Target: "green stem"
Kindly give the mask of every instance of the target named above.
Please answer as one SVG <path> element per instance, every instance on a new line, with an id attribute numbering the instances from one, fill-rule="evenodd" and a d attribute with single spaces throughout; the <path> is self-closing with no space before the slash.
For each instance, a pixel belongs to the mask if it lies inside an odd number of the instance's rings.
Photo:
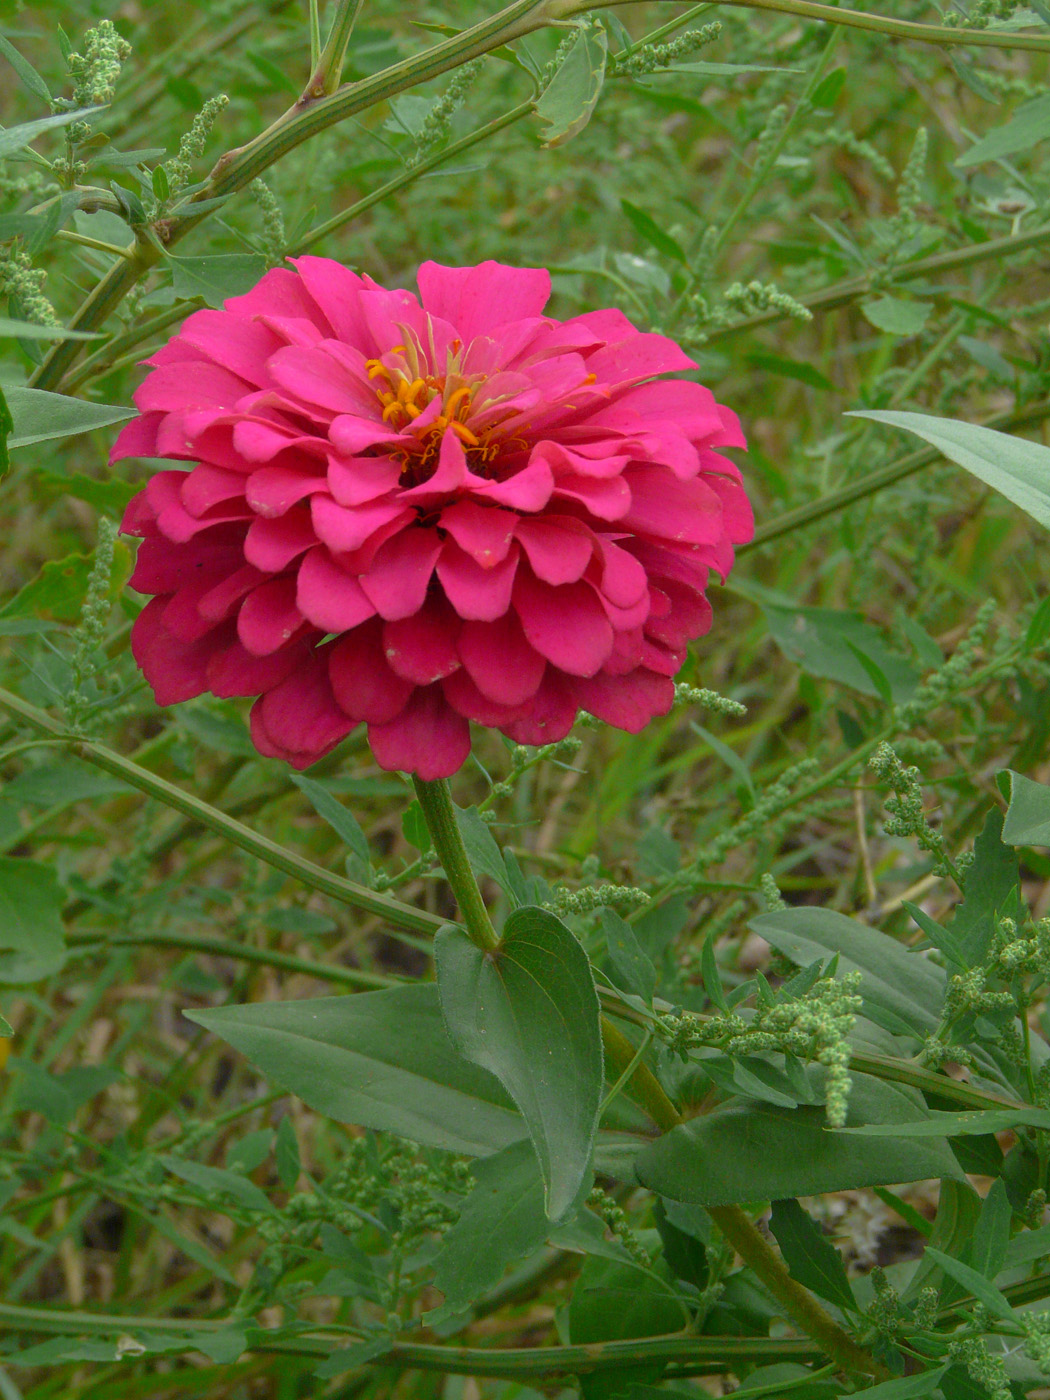
<path id="1" fill-rule="evenodd" d="M 428 781 L 413 775 L 413 784 L 430 834 L 459 908 L 468 933 L 477 947 L 486 953 L 497 949 L 500 941 L 491 922 L 470 863 L 457 822 L 447 779 Z"/>
<path id="2" fill-rule="evenodd" d="M 756 1337 L 674 1335 L 571 1346 L 535 1347 L 505 1349 L 394 1342 L 390 1351 L 370 1364 L 491 1377 L 534 1377 L 615 1372 L 631 1363 L 650 1362 L 701 1364 L 705 1372 L 722 1373 L 740 1362 L 810 1361 L 816 1358 L 817 1348 L 805 1341 Z M 186 1337 L 187 1350 L 193 1349 L 193 1335 L 218 1331 L 228 1325 L 228 1319 L 191 1319 L 92 1313 L 79 1311 L 0 1304 L 0 1328 L 48 1334 L 111 1336 L 139 1331 L 160 1332 Z M 265 1329 L 251 1328 L 248 1350 L 316 1358 L 328 1357 L 334 1346 L 346 1346 L 362 1339 L 337 1328 L 316 1329 L 326 1335 L 294 1337 L 268 1336 Z"/>
<path id="3" fill-rule="evenodd" d="M 958 28 L 905 21 L 803 0 L 721 0 L 721 3 L 791 15 L 941 47 L 975 46 L 980 47 L 1015 48 L 1043 53 L 1050 52 L 1050 40 L 1042 36 Z M 601 4 L 577 3 L 573 0 L 567 0 L 557 8 L 558 17 L 564 18 L 594 9 L 608 8 L 620 4 L 633 3 L 633 0 L 602 0 Z M 551 17 L 555 17 L 555 5 L 550 5 Z"/>
<path id="4" fill-rule="evenodd" d="M 1050 240 L 1050 223 L 1023 234 L 993 239 L 961 249 L 936 254 L 890 269 L 874 269 L 869 273 L 850 278 L 808 295 L 800 295 L 796 299 L 811 312 L 822 312 L 839 308 L 879 288 L 888 280 L 894 284 L 962 269 L 988 261 L 1001 263 L 1004 259 Z M 736 334 L 753 330 L 780 320 L 786 313 L 775 307 L 722 326 L 712 327 L 707 333 L 709 343 Z"/>
<path id="5" fill-rule="evenodd" d="M 307 861 L 198 798 L 101 744 L 69 734 L 61 723 L 9 691 L 0 689 L 0 705 L 19 717 L 38 731 L 67 740 L 72 754 L 109 773 L 195 821 L 273 867 L 340 902 L 381 917 L 395 927 L 432 935 L 445 922 L 432 914 L 370 890 Z"/>
<path id="6" fill-rule="evenodd" d="M 887 1378 L 889 1373 L 843 1330 L 810 1292 L 792 1278 L 781 1258 L 740 1206 L 705 1206 L 713 1222 L 796 1324 L 821 1346 L 824 1352 L 845 1370 Z M 631 1080 L 631 1087 L 637 1100 L 661 1128 L 668 1132 L 683 1122 L 682 1117 L 648 1067 L 643 1064 L 638 1066 Z M 602 1016 L 602 1034 L 607 1064 L 618 1075 L 633 1062 L 636 1048 L 609 1019 Z"/>
<path id="7" fill-rule="evenodd" d="M 753 540 L 737 549 L 742 553 L 817 521 L 904 479 L 921 469 L 943 459 L 943 453 L 933 448 L 919 450 L 864 476 L 848 486 L 780 515 L 756 531 Z M 984 426 L 1001 431 L 1008 431 L 1033 426 L 1050 417 L 1050 400 L 1041 400 L 1036 404 L 1012 413 L 997 415 L 987 420 Z"/>
<path id="8" fill-rule="evenodd" d="M 188 952 L 199 952 L 229 959 L 262 964 L 285 971 L 355 988 L 384 989 L 398 985 L 401 979 L 332 963 L 328 964 L 238 942 L 200 935 L 153 933 L 141 935 L 112 935 L 74 932 L 67 935 L 69 945 L 90 953 L 97 948 L 166 947 Z"/>
<path id="9" fill-rule="evenodd" d="M 332 94 L 339 87 L 347 50 L 362 0 L 339 0 L 330 32 L 303 97 L 315 98 Z"/>

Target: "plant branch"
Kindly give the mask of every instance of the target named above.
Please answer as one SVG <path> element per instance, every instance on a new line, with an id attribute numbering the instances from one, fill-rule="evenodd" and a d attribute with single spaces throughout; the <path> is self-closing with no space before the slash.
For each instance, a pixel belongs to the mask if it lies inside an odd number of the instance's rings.
<path id="1" fill-rule="evenodd" d="M 361 5 L 362 0 L 339 0 L 329 35 L 304 93 L 304 98 L 314 98 L 331 95 L 339 87 L 347 50 Z"/>
<path id="2" fill-rule="evenodd" d="M 766 10 L 839 25 L 897 38 L 944 47 L 972 46 L 1027 50 L 1044 53 L 1050 52 L 1050 39 L 1040 35 L 1008 33 L 1002 31 L 965 29 L 906 21 L 813 2 L 809 0 L 721 0 L 722 3 L 750 9 Z M 601 4 L 577 3 L 568 0 L 558 10 L 559 17 L 563 18 L 595 9 L 610 8 L 615 5 L 633 3 L 633 0 L 602 0 Z"/>
<path id="3" fill-rule="evenodd" d="M 198 798 L 103 745 L 69 733 L 61 723 L 9 691 L 0 689 L 0 705 L 40 732 L 66 740 L 73 754 L 189 817 L 269 865 L 344 904 L 382 918 L 394 926 L 414 932 L 433 933 L 445 923 L 440 918 L 340 877 L 297 855 Z"/>
<path id="4" fill-rule="evenodd" d="M 413 783 L 428 829 L 461 913 L 467 931 L 476 946 L 484 952 L 490 952 L 499 946 L 500 940 L 491 922 L 470 863 L 456 820 L 447 778 L 428 782 L 414 775 Z"/>
<path id="5" fill-rule="evenodd" d="M 795 298 L 809 310 L 818 313 L 838 308 L 880 288 L 887 282 L 894 284 L 962 269 L 988 261 L 1000 263 L 1011 255 L 1050 241 L 1050 223 L 1023 234 L 992 239 L 960 249 L 936 254 L 888 269 L 877 269 L 846 279 L 813 293 Z M 709 343 L 743 332 L 754 330 L 782 319 L 786 313 L 776 307 L 724 325 L 711 328 L 707 333 Z"/>
<path id="6" fill-rule="evenodd" d="M 889 1373 L 844 1331 L 809 1291 L 793 1279 L 779 1255 L 740 1206 L 704 1207 L 713 1222 L 794 1322 L 821 1346 L 823 1352 L 845 1370 L 886 1378 Z M 629 1087 L 636 1099 L 660 1127 L 669 1132 L 684 1120 L 648 1067 L 641 1063 L 631 1078 Z M 634 1059 L 635 1047 L 608 1018 L 602 1016 L 602 1034 L 607 1064 L 614 1073 L 622 1073 Z"/>
<path id="7" fill-rule="evenodd" d="M 817 521 L 904 479 L 921 469 L 943 459 L 943 454 L 935 448 L 926 448 L 914 452 L 870 473 L 848 485 L 806 504 L 784 513 L 758 529 L 750 542 L 738 548 L 738 553 L 743 553 Z M 991 417 L 983 426 L 1006 432 L 1035 425 L 1050 417 L 1050 400 L 1041 400 L 1024 409 Z"/>

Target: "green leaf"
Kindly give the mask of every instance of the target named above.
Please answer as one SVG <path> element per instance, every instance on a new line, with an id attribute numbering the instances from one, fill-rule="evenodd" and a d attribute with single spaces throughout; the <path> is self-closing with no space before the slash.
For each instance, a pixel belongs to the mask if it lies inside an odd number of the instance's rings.
<path id="1" fill-rule="evenodd" d="M 38 340 L 93 340 L 102 338 L 100 333 L 77 331 L 60 325 L 54 326 L 12 319 L 8 317 L 0 317 L 0 336 L 11 336 L 19 339 Z"/>
<path id="2" fill-rule="evenodd" d="M 1020 1103 L 1014 1108 L 953 1112 L 928 1109 L 929 1116 L 909 1123 L 889 1124 L 875 1123 L 837 1131 L 859 1136 L 943 1137 L 972 1136 L 1011 1130 L 1021 1126 L 1050 1129 L 1050 1110 Z"/>
<path id="3" fill-rule="evenodd" d="M 276 1083 L 294 1093 L 316 1111 L 340 1121 L 393 1132 L 418 1143 L 472 1155 L 487 1155 L 526 1135 L 526 1127 L 494 1077 L 463 1060 L 453 1049 L 444 1030 L 434 984 L 417 984 L 381 991 L 287 1003 L 259 1003 L 183 1013 L 232 1044 Z"/>
<path id="4" fill-rule="evenodd" d="M 826 1300 L 847 1311 L 859 1311 L 840 1254 L 796 1199 L 782 1199 L 773 1201 L 770 1227 L 793 1278 Z"/>
<path id="5" fill-rule="evenodd" d="M 7 59 L 26 88 L 42 101 L 50 102 L 51 94 L 44 80 L 18 50 L 4 37 L 0 34 L 0 51 Z"/>
<path id="6" fill-rule="evenodd" d="M 651 1002 L 656 989 L 657 975 L 655 966 L 641 945 L 632 926 L 614 910 L 606 906 L 600 911 L 600 922 L 606 942 L 607 952 L 615 974 L 623 989 L 633 993 Z"/>
<path id="7" fill-rule="evenodd" d="M 1050 135 L 1050 95 L 1044 95 L 1022 105 L 1010 120 L 989 132 L 967 151 L 955 159 L 955 164 L 964 168 L 1028 150 Z"/>
<path id="8" fill-rule="evenodd" d="M 651 1337 L 681 1331 L 687 1320 L 684 1307 L 658 1279 L 634 1266 L 591 1257 L 586 1260 L 576 1280 L 567 1315 L 570 1341 L 574 1345 L 632 1338 Z M 663 1362 L 649 1362 L 636 1365 L 623 1364 L 614 1371 L 580 1376 L 582 1400 L 601 1400 L 625 1389 L 632 1383 L 658 1382 L 664 1368 Z"/>
<path id="9" fill-rule="evenodd" d="M 654 1216 L 663 1247 L 664 1259 L 676 1278 L 680 1279 L 701 1290 L 706 1287 L 710 1274 L 705 1243 L 694 1234 L 680 1228 L 669 1215 L 667 1206 L 658 1198 L 654 1206 Z"/>
<path id="10" fill-rule="evenodd" d="M 923 1257 L 939 1266 L 945 1274 L 952 1278 L 996 1316 L 1016 1327 L 1017 1317 L 1011 1305 L 1000 1291 L 978 1271 L 939 1250 L 927 1245 Z"/>
<path id="11" fill-rule="evenodd" d="M 468 855 L 471 866 L 477 874 L 487 875 L 504 889 L 508 891 L 508 872 L 501 852 L 491 830 L 474 807 L 466 809 L 454 806 L 455 818 Z"/>
<path id="12" fill-rule="evenodd" d="M 1008 1241 L 1004 1262 L 1004 1267 L 1012 1269 L 1044 1258 L 1050 1255 L 1050 1224 L 1035 1230 L 1025 1230 Z"/>
<path id="13" fill-rule="evenodd" d="M 549 1219 L 559 1220 L 571 1207 L 589 1170 L 602 1093 L 602 1054 L 599 1006 L 586 953 L 567 927 L 550 912 L 528 905 L 513 912 L 506 922 L 498 949 L 483 954 L 459 928 L 449 926 L 438 932 L 434 947 L 441 1004 L 450 1039 L 468 1060 L 495 1075 L 511 1095 L 527 1123 L 543 1176 Z"/>
<path id="14" fill-rule="evenodd" d="M 983 961 L 989 949 L 999 918 L 1020 914 L 1019 865 L 1015 850 L 1002 842 L 1003 816 L 999 809 L 992 809 L 974 845 L 974 861 L 966 871 L 963 901 L 956 909 L 951 925 L 951 932 L 962 951 L 968 966 L 975 966 Z"/>
<path id="15" fill-rule="evenodd" d="M 61 622 L 75 622 L 79 619 L 93 564 L 93 555 L 72 554 L 61 559 L 49 560 L 35 577 L 0 607 L 0 620 L 38 617 L 44 615 Z M 131 563 L 130 552 L 122 540 L 117 540 L 115 548 L 116 566 L 109 596 L 115 597 L 130 572 Z"/>
<path id="16" fill-rule="evenodd" d="M 137 410 L 120 406 L 95 403 L 55 393 L 18 386 L 5 389 L 7 401 L 14 423 L 13 432 L 8 442 L 9 449 L 53 439 L 68 437 L 112 425 L 136 416 Z"/>
<path id="17" fill-rule="evenodd" d="M 918 1400 L 922 1397 L 932 1394 L 946 1370 L 947 1366 L 943 1365 L 916 1375 L 906 1376 L 892 1379 L 853 1393 L 867 1400 Z"/>
<path id="18" fill-rule="evenodd" d="M 333 829 L 340 838 L 368 869 L 370 859 L 367 839 L 353 814 L 319 782 L 294 773 L 289 775 L 292 781 L 309 800 L 317 812 Z"/>
<path id="19" fill-rule="evenodd" d="M 0 159 L 5 159 L 16 152 L 26 147 L 40 135 L 49 131 L 89 117 L 103 109 L 99 106 L 92 106 L 39 119 L 8 128 L 0 128 Z"/>
<path id="20" fill-rule="evenodd" d="M 641 237 L 665 256 L 688 266 L 688 258 L 683 248 L 671 235 L 664 231 L 646 211 L 626 199 L 620 199 L 621 207 L 626 217 Z"/>
<path id="21" fill-rule="evenodd" d="M 2 388 L 0 388 L 0 480 L 6 474 L 10 466 L 8 446 L 9 439 L 14 427 L 13 419 Z"/>
<path id="22" fill-rule="evenodd" d="M 928 442 L 949 459 L 967 470 L 1021 508 L 1046 528 L 1050 528 L 1050 448 L 981 426 L 912 412 L 877 410 L 853 411 L 849 415 L 884 423 L 910 432 Z"/>
<path id="23" fill-rule="evenodd" d="M 824 1110 L 804 1107 L 787 1109 L 765 1104 L 735 1104 L 677 1126 L 639 1154 L 634 1167 L 640 1183 L 675 1201 L 711 1206 L 812 1195 L 823 1192 L 962 1174 L 947 1144 L 892 1138 L 862 1140 L 826 1129 Z M 849 1121 L 900 1123 L 914 1120 L 919 1110 L 914 1098 L 896 1087 L 861 1074 L 853 1075 Z"/>
<path id="24" fill-rule="evenodd" d="M 65 935 L 61 915 L 64 898 L 57 874 L 50 864 L 36 863 L 29 859 L 0 858 L 0 984 L 26 984 L 50 976 L 62 967 L 66 957 Z"/>
<path id="25" fill-rule="evenodd" d="M 1009 804 L 1001 834 L 1003 842 L 1011 846 L 1050 846 L 1050 786 L 1032 780 L 1012 770 L 1004 770 L 1009 780 Z"/>
<path id="26" fill-rule="evenodd" d="M 235 1172 L 202 1164 L 167 1154 L 161 1154 L 156 1158 L 172 1174 L 207 1193 L 210 1198 L 216 1193 L 229 1197 L 242 1207 L 273 1214 L 274 1208 L 266 1195 L 248 1179 Z"/>
<path id="27" fill-rule="evenodd" d="M 797 381 L 826 392 L 835 392 L 835 387 L 829 379 L 814 366 L 806 362 L 797 361 L 766 351 L 750 351 L 745 357 L 747 363 L 757 369 Z"/>
<path id="28" fill-rule="evenodd" d="M 286 1114 L 280 1121 L 275 1136 L 275 1154 L 277 1173 L 282 1186 L 290 1192 L 295 1189 L 301 1170 L 301 1163 L 299 1147 L 294 1125 L 290 1116 Z"/>
<path id="29" fill-rule="evenodd" d="M 752 929 L 803 968 L 838 953 L 840 972 L 860 971 L 864 1016 L 896 1034 L 907 1034 L 920 1037 L 937 1029 L 944 997 L 945 973 L 889 936 L 829 909 L 802 906 L 767 913 L 751 921 Z"/>
<path id="30" fill-rule="evenodd" d="M 881 698 L 887 688 L 894 703 L 902 703 L 911 697 L 918 683 L 918 672 L 908 660 L 888 648 L 880 632 L 856 612 L 795 605 L 782 595 L 749 583 L 742 591 L 756 599 L 764 613 L 772 636 L 785 656 L 810 674 L 839 682 L 865 694 Z M 885 681 L 873 679 L 872 665 Z"/>
<path id="31" fill-rule="evenodd" d="M 934 947 L 940 950 L 957 969 L 964 971 L 968 970 L 970 966 L 961 947 L 953 934 L 938 923 L 922 909 L 909 901 L 901 900 L 902 906 L 920 929 L 924 932 Z"/>
<path id="32" fill-rule="evenodd" d="M 201 1332 L 194 1333 L 188 1340 L 196 1350 L 200 1351 L 217 1365 L 233 1365 L 247 1348 L 248 1343 L 247 1334 L 243 1328 L 231 1325 L 215 1331 Z"/>
<path id="33" fill-rule="evenodd" d="M 1010 1235 L 1012 1212 L 1004 1181 L 1000 1178 L 995 1180 L 984 1199 L 968 1252 L 966 1262 L 988 1280 L 994 1280 L 1004 1266 Z"/>
<path id="34" fill-rule="evenodd" d="M 605 29 L 598 23 L 586 22 L 578 26 L 576 39 L 549 84 L 535 104 L 535 110 L 545 127 L 543 145 L 548 148 L 564 144 L 587 125 L 597 103 L 604 82 L 608 42 Z"/>
<path id="35" fill-rule="evenodd" d="M 172 268 L 175 297 L 181 299 L 202 298 L 208 306 L 219 309 L 228 298 L 247 292 L 266 271 L 266 259 L 257 254 L 211 254 L 194 257 L 168 257 Z"/>
<path id="36" fill-rule="evenodd" d="M 552 1230 L 544 1208 L 544 1185 L 531 1141 L 524 1139 L 471 1166 L 476 1184 L 464 1202 L 459 1219 L 445 1236 L 435 1262 L 434 1284 L 444 1293 L 447 1306 L 461 1308 L 498 1283 L 506 1267 L 539 1247 Z"/>
<path id="37" fill-rule="evenodd" d="M 912 336 L 922 331 L 933 308 L 928 303 L 906 300 L 888 295 L 884 295 L 878 299 L 861 304 L 861 312 L 873 327 L 888 333 L 900 336 Z"/>

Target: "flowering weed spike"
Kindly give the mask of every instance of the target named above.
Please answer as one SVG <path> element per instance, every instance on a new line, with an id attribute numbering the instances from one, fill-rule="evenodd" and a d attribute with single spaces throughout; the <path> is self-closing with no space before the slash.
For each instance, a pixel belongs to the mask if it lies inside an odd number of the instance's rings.
<path id="1" fill-rule="evenodd" d="M 638 331 L 619 310 L 592 311 L 562 323 L 542 314 L 551 289 L 547 271 L 489 263 L 458 269 L 425 262 L 418 274 L 421 295 L 386 289 L 329 259 L 304 256 L 216 310 L 200 310 L 148 362 L 152 370 L 134 397 L 142 415 L 122 430 L 112 457 L 168 457 L 193 468 L 159 472 L 129 505 L 122 528 L 143 539 L 131 585 L 152 597 L 133 628 L 132 650 L 161 705 L 203 694 L 256 696 L 251 733 L 260 752 L 306 768 L 362 722 L 379 765 L 433 779 L 455 773 L 470 752 L 469 721 L 497 728 L 518 745 L 544 746 L 566 739 L 581 709 L 630 733 L 670 710 L 687 644 L 710 628 L 709 575 L 725 576 L 754 527 L 738 468 L 717 449 L 745 444 L 736 417 L 693 380 L 660 378 L 697 368 L 674 341 Z"/>

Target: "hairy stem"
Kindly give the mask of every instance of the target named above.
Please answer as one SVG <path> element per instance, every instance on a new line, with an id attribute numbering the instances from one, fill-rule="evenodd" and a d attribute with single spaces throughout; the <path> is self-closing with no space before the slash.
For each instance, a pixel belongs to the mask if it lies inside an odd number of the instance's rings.
<path id="1" fill-rule="evenodd" d="M 792 1278 L 783 1261 L 742 1208 L 733 1206 L 704 1207 L 713 1222 L 796 1324 L 821 1346 L 822 1350 L 845 1370 L 886 1378 L 889 1374 L 843 1330 L 810 1292 Z M 668 1132 L 683 1121 L 680 1114 L 650 1070 L 643 1064 L 637 1067 L 629 1085 L 634 1097 L 661 1128 Z M 609 1019 L 602 1016 L 602 1034 L 607 1064 L 618 1075 L 634 1059 L 635 1047 Z"/>
<path id="2" fill-rule="evenodd" d="M 486 952 L 497 948 L 500 940 L 491 922 L 470 863 L 456 820 L 447 778 L 427 782 L 414 775 L 413 783 L 428 829 L 461 913 L 467 932 L 478 948 Z"/>

